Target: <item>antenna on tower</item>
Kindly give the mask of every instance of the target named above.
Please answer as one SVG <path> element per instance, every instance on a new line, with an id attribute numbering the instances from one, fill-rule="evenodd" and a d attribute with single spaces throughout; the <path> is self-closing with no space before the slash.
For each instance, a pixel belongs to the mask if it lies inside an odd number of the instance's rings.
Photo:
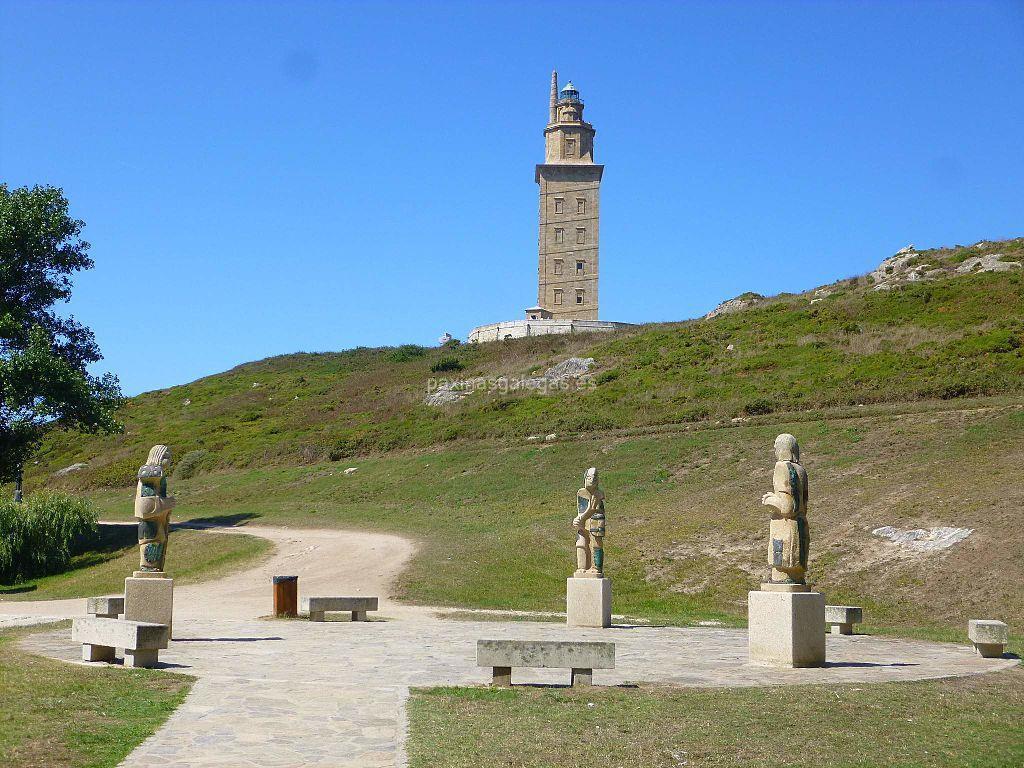
<path id="1" fill-rule="evenodd" d="M 556 123 L 556 107 L 558 88 L 558 78 L 557 71 L 553 70 L 551 78 L 549 110 L 549 123 Z"/>

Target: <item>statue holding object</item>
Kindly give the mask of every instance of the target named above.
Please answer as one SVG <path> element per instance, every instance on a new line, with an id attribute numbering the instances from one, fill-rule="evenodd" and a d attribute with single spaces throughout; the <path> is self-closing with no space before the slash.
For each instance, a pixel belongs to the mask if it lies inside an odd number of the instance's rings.
<path id="1" fill-rule="evenodd" d="M 135 498 L 134 515 L 139 521 L 138 530 L 140 553 L 140 571 L 146 573 L 163 573 L 168 542 L 170 510 L 176 505 L 176 499 L 167 495 L 167 475 L 171 460 L 171 449 L 165 445 L 156 445 L 151 449 L 146 462 L 138 471 L 138 484 Z"/>
<path id="2" fill-rule="evenodd" d="M 592 467 L 585 472 L 584 487 L 577 492 L 577 514 L 572 524 L 577 534 L 576 545 L 577 567 L 573 577 L 580 578 L 604 578 L 603 540 L 605 535 L 605 519 L 604 494 L 598 484 L 598 473 L 596 468 Z"/>
<path id="3" fill-rule="evenodd" d="M 769 552 L 770 570 L 766 584 L 792 585 L 796 588 L 806 584 L 806 575 L 810 537 L 806 516 L 808 505 L 808 485 L 807 474 L 800 462 L 800 453 L 797 440 L 792 434 L 780 434 L 774 444 L 776 459 L 773 475 L 773 491 L 763 494 L 762 504 L 771 508 Z"/>

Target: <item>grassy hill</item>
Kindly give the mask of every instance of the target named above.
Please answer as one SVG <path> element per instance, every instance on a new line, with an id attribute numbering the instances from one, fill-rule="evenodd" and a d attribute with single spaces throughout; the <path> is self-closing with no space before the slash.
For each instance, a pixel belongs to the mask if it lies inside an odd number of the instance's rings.
<path id="1" fill-rule="evenodd" d="M 778 296 L 743 311 L 709 320 L 642 326 L 609 336 L 543 337 L 443 350 L 408 346 L 324 354 L 295 354 L 261 360 L 189 384 L 134 397 L 120 413 L 127 432 L 106 438 L 56 433 L 44 448 L 30 477 L 38 481 L 60 468 L 85 460 L 90 466 L 65 481 L 74 488 L 113 487 L 129 484 L 142 454 L 157 440 L 174 446 L 187 474 L 213 469 L 312 463 L 483 438 L 515 439 L 536 433 L 587 433 L 685 423 L 707 423 L 739 417 L 878 403 L 904 403 L 1024 392 L 1024 273 L 1018 271 L 939 278 L 885 291 L 874 291 L 870 278 L 856 278 L 804 294 Z M 477 391 L 458 404 L 439 408 L 423 404 L 431 379 L 523 379 L 572 356 L 595 358 L 594 379 L 573 392 Z M 1024 238 L 980 247 L 922 251 L 915 258 L 951 269 L 972 255 L 997 252 L 1007 258 L 1024 259 Z"/>
<path id="2" fill-rule="evenodd" d="M 908 266 L 929 265 L 930 278 L 877 290 L 877 278 L 855 278 L 806 293 L 760 299 L 744 310 L 706 320 L 642 326 L 612 335 L 537 338 L 453 349 L 404 347 L 270 358 L 183 386 L 135 397 L 122 411 L 126 434 L 110 437 L 54 434 L 28 481 L 88 490 L 108 518 L 131 514 L 125 491 L 150 444 L 167 442 L 181 458 L 173 484 L 182 516 L 313 526 L 348 526 L 399 532 L 423 543 L 401 586 L 403 596 L 421 603 L 558 610 L 573 557 L 571 526 L 575 491 L 587 466 L 600 466 L 609 507 L 608 571 L 615 581 L 616 611 L 674 623 L 706 619 L 741 623 L 746 590 L 757 584 L 765 568 L 766 517 L 758 499 L 770 485 L 772 439 L 782 430 L 800 437 L 811 482 L 812 580 L 832 601 L 863 604 L 873 626 L 962 637 L 967 618 L 1002 618 L 1018 625 L 1024 616 L 1024 313 L 1024 272 L 956 274 L 969 259 L 994 254 L 1020 262 L 1024 239 L 912 253 Z M 424 405 L 428 379 L 532 376 L 570 356 L 594 357 L 593 379 L 567 391 L 479 391 L 450 406 Z M 974 529 L 965 541 L 938 554 L 902 550 L 870 533 L 885 524 L 905 528 L 954 526 Z M 83 460 L 89 467 L 59 479 L 51 472 Z M 526 442 L 526 435 L 558 433 L 556 442 Z"/>

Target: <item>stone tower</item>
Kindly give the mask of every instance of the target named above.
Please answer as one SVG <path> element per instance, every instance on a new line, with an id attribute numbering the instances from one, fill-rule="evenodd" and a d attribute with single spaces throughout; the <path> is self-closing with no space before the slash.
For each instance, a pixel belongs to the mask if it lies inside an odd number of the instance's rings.
<path id="1" fill-rule="evenodd" d="M 584 105 L 576 88 L 569 82 L 559 90 L 557 72 L 552 72 L 548 124 L 545 129 L 545 162 L 536 166 L 535 180 L 540 186 L 538 291 L 537 306 L 526 311 L 528 319 L 544 318 L 598 320 L 598 300 L 599 188 L 604 166 L 594 163 L 594 127 L 583 120 Z"/>

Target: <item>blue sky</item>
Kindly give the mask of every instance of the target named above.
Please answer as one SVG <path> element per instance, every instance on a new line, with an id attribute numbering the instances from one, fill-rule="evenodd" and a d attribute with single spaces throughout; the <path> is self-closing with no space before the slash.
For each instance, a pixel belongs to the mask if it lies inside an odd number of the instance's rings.
<path id="1" fill-rule="evenodd" d="M 114 371 L 129 394 L 184 382 L 271 354 L 433 341 L 446 329 L 462 339 L 473 325 L 518 317 L 536 298 L 537 193 L 533 165 L 542 160 L 550 70 L 577 83 L 597 132 L 596 159 L 606 165 L 602 189 L 602 319 L 641 322 L 690 318 L 743 291 L 799 290 L 868 270 L 904 245 L 945 245 L 1024 235 L 1024 2 L 578 3 L 30 2 L 6 1 L 0 11 L 0 178 L 10 184 L 61 185 L 86 227 L 97 269 L 79 277 L 69 311 L 95 329 L 106 358 L 96 369 Z"/>

